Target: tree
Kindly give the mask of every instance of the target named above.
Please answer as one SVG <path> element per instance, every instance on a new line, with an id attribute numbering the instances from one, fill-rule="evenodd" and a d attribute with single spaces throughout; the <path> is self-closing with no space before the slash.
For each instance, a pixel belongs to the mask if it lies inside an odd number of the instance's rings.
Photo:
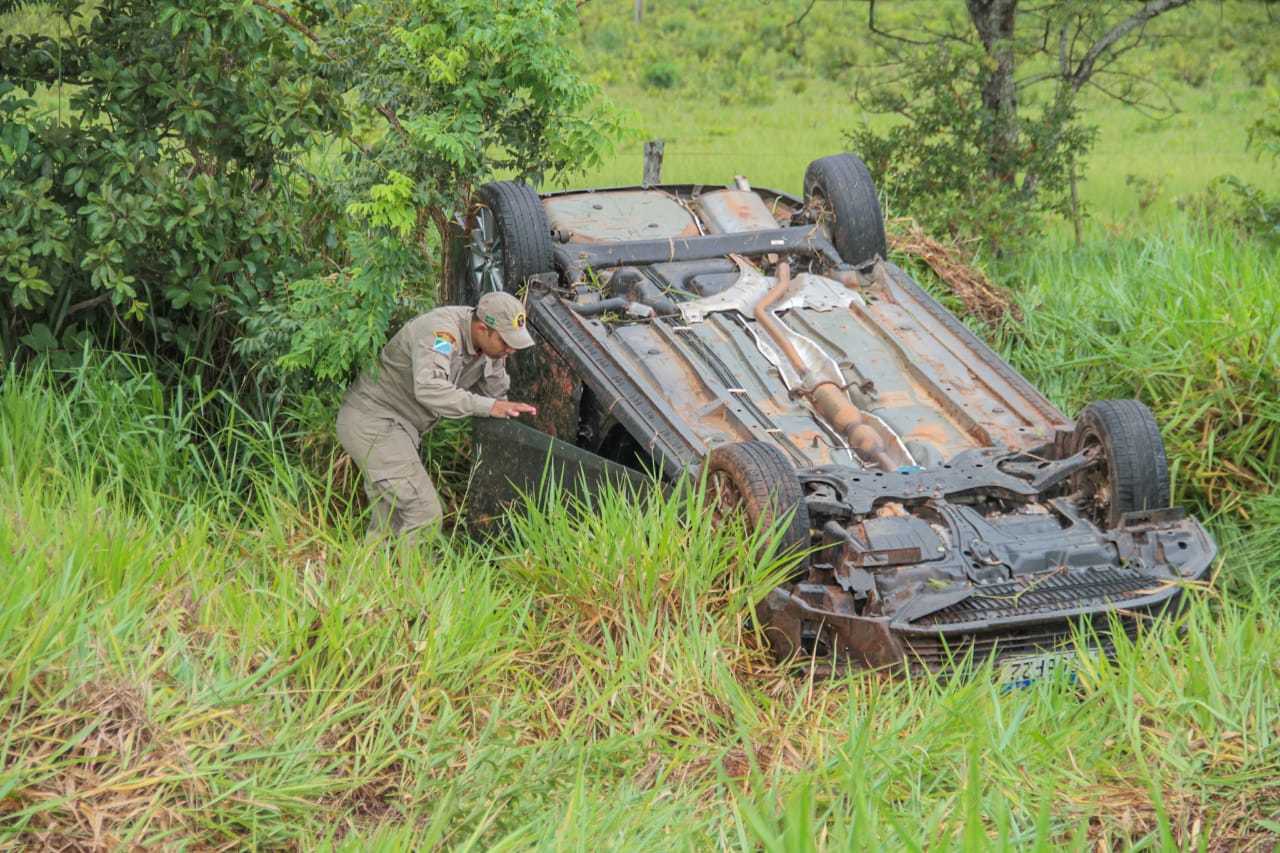
<path id="1" fill-rule="evenodd" d="M 883 135 L 864 128 L 852 136 L 891 195 L 924 216 L 932 226 L 977 234 L 998 248 L 1034 231 L 1040 214 L 1067 211 L 1075 161 L 1090 145 L 1093 132 L 1081 124 L 1075 98 L 1087 87 L 1139 109 L 1160 110 L 1172 107 L 1155 84 L 1126 65 L 1123 58 L 1154 40 L 1147 24 L 1192 0 L 1046 0 L 1032 4 L 1015 0 L 966 0 L 962 11 L 953 8 L 937 26 L 906 23 L 886 20 L 874 0 L 868 4 L 868 27 L 884 55 L 886 71 L 859 100 L 873 111 L 895 113 L 906 120 Z"/>
<path id="2" fill-rule="evenodd" d="M 129 349 L 341 379 L 368 360 L 384 340 L 393 315 L 427 300 L 447 220 L 465 211 L 472 186 L 499 170 L 533 178 L 590 164 L 617 127 L 613 114 L 576 72 L 566 40 L 577 18 L 569 0 L 507 0 L 497 8 L 485 0 L 379 0 L 359 4 L 250 0 L 102 0 L 87 14 L 77 0 L 60 0 L 55 7 L 64 36 L 6 37 L 0 44 L 0 340 L 5 352 L 76 345 L 85 335 Z M 58 91 L 70 93 L 64 109 L 41 108 Z"/>

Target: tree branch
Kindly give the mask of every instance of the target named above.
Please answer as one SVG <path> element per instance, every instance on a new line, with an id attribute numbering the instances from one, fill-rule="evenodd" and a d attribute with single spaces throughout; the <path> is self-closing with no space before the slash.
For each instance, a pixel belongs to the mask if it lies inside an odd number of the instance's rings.
<path id="1" fill-rule="evenodd" d="M 81 312 L 102 304 L 110 298 L 110 292 L 105 292 L 98 295 L 76 303 L 70 306 L 65 313 L 64 317 L 70 317 Z"/>
<path id="2" fill-rule="evenodd" d="M 875 10 L 876 0 L 869 0 L 868 15 L 868 26 L 870 31 L 874 34 L 905 43 L 920 46 L 928 46 L 936 44 L 939 40 L 927 41 L 923 41 L 909 38 L 902 36 L 877 28 L 875 21 Z"/>
<path id="3" fill-rule="evenodd" d="M 1086 84 L 1110 98 L 1133 109 L 1139 113 L 1151 119 L 1162 120 L 1168 118 L 1174 111 L 1157 112 L 1140 100 L 1112 90 L 1107 88 L 1095 78 L 1091 78 Z"/>
<path id="4" fill-rule="evenodd" d="M 1029 86 L 1051 79 L 1057 79 L 1061 77 L 1060 73 L 1056 71 L 1047 71 L 1027 76 L 1014 82 L 1015 87 L 1020 90 Z"/>
<path id="5" fill-rule="evenodd" d="M 407 136 L 407 132 L 401 124 L 396 114 L 392 108 L 386 105 L 378 105 L 375 110 L 385 117 L 390 125 L 399 133 Z"/>
<path id="6" fill-rule="evenodd" d="M 1154 103 L 1154 99 L 1145 97 L 1140 100 L 1136 98 L 1121 101 L 1148 117 L 1163 120 L 1179 111 L 1172 95 L 1158 80 L 1141 75 L 1116 69 L 1101 68 L 1097 71 L 1089 83 L 1110 97 L 1115 97 L 1114 95 L 1097 84 L 1098 79 L 1104 76 L 1116 77 L 1136 81 L 1155 90 L 1165 102 L 1166 106 L 1162 107 Z"/>
<path id="7" fill-rule="evenodd" d="M 318 35 L 286 10 L 263 0 L 253 0 L 255 5 L 275 16 L 288 26 L 301 34 L 320 49 L 331 61 L 338 61 L 338 57 L 325 49 L 322 45 Z"/>
<path id="8" fill-rule="evenodd" d="M 1090 46 L 1070 76 L 1070 84 L 1074 91 L 1078 91 L 1092 76 L 1095 64 L 1099 58 L 1124 36 L 1162 14 L 1191 2 L 1191 0 L 1149 0 L 1144 6 L 1128 18 L 1112 28 Z"/>
<path id="9" fill-rule="evenodd" d="M 1068 25 L 1065 21 L 1061 26 L 1059 32 L 1058 58 L 1061 77 L 1065 78 L 1070 74 L 1070 68 L 1067 43 L 1067 35 Z"/>
<path id="10" fill-rule="evenodd" d="M 799 16 L 795 18 L 784 26 L 784 30 L 794 26 L 798 26 L 812 10 L 816 4 L 817 0 L 810 0 L 809 4 Z"/>
<path id="11" fill-rule="evenodd" d="M 340 58 L 325 48 L 316 33 L 287 11 L 264 0 L 253 0 L 253 4 L 275 16 L 286 25 L 298 32 L 318 48 L 325 57 L 334 62 L 339 62 Z M 380 105 L 375 108 L 398 133 L 407 136 L 406 132 L 393 109 L 387 105 Z"/>

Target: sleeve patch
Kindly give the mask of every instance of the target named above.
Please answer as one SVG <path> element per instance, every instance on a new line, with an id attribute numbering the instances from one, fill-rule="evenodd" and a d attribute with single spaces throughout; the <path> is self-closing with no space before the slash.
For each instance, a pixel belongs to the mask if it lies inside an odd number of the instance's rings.
<path id="1" fill-rule="evenodd" d="M 450 355 L 456 342 L 454 336 L 447 332 L 443 331 L 436 331 L 434 334 L 434 340 L 432 348 L 434 351 L 446 355 Z"/>

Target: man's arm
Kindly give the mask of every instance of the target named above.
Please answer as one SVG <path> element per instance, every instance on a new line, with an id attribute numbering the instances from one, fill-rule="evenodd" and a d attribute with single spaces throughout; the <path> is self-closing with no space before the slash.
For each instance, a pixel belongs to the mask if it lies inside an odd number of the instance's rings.
<path id="1" fill-rule="evenodd" d="M 460 418 L 470 416 L 489 416 L 496 401 L 493 397 L 469 392 L 453 384 L 449 378 L 450 354 L 435 351 L 428 342 L 418 342 L 413 349 L 413 364 L 414 394 L 419 403 L 438 416 L 446 418 Z"/>
<path id="2" fill-rule="evenodd" d="M 505 368 L 504 360 L 492 362 L 487 368 L 477 387 L 481 394 L 499 400 L 503 400 L 507 398 L 510 385 L 510 378 Z"/>
<path id="3" fill-rule="evenodd" d="M 506 397 L 510 386 L 510 379 L 503 362 L 494 364 L 492 372 L 486 372 L 478 385 L 479 389 L 486 395 L 497 398 L 489 414 L 493 417 L 500 418 L 514 418 L 524 414 L 536 415 L 536 408 L 524 403 L 507 401 Z"/>

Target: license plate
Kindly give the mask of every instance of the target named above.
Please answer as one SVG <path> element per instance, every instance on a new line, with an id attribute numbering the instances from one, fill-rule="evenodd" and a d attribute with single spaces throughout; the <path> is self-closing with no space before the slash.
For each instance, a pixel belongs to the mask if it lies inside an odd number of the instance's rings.
<path id="1" fill-rule="evenodd" d="M 997 680 L 1006 688 L 1015 688 L 1026 687 L 1035 681 L 1049 677 L 1060 669 L 1070 669 L 1074 654 L 1065 652 L 1052 652 L 1010 659 L 1001 662 L 997 668 Z"/>

